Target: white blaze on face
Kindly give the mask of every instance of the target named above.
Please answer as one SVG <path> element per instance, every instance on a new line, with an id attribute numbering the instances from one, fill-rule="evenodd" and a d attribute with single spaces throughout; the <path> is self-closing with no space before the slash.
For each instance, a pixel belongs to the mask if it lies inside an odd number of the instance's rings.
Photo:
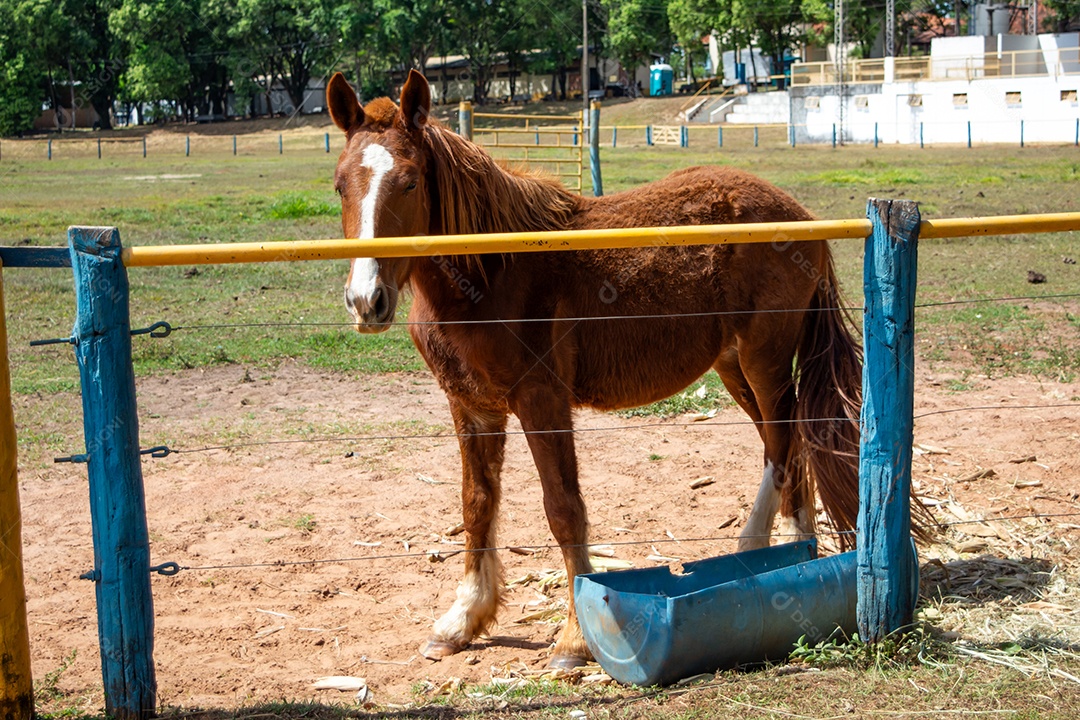
<path id="1" fill-rule="evenodd" d="M 370 239 L 375 237 L 375 216 L 381 185 L 384 178 L 394 165 L 394 158 L 382 145 L 370 144 L 364 150 L 360 165 L 371 170 L 368 190 L 360 204 L 360 239 Z M 359 258 L 352 261 L 350 289 L 354 297 L 365 301 L 373 297 L 379 272 L 379 264 L 377 260 L 369 258 Z"/>

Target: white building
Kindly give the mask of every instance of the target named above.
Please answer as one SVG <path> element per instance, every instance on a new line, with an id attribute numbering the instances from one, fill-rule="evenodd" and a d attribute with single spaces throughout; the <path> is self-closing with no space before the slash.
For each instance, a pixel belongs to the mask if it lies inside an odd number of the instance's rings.
<path id="1" fill-rule="evenodd" d="M 787 122 L 794 124 L 796 142 L 830 142 L 834 138 L 855 142 L 912 143 L 1063 142 L 1076 143 L 1080 129 L 1080 109 L 1076 98 L 1080 88 L 1080 33 L 1063 34 L 974 36 L 934 38 L 929 58 L 884 58 L 848 62 L 841 86 L 835 63 L 796 63 L 793 73 Z"/>

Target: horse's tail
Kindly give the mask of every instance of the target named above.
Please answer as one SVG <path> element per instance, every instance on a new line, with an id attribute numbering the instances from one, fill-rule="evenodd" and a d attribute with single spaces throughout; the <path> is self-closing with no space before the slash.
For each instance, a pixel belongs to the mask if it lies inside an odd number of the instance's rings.
<path id="1" fill-rule="evenodd" d="M 842 306 L 831 253 L 826 249 L 826 263 L 804 323 L 797 355 L 795 429 L 788 466 L 799 486 L 798 490 L 803 509 L 813 518 L 815 486 L 826 512 L 839 534 L 841 548 L 853 548 L 859 503 L 859 415 L 861 407 L 862 350 L 852 331 L 854 321 Z"/>

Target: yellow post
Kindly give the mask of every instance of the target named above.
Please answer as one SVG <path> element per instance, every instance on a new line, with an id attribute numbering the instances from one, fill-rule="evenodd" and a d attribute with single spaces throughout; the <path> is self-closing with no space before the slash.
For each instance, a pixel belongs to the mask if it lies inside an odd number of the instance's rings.
<path id="1" fill-rule="evenodd" d="M 21 523 L 17 469 L 17 440 L 11 399 L 5 312 L 3 298 L 2 263 L 0 263 L 0 677 L 3 681 L 0 687 L 0 718 L 14 720 L 31 720 L 33 712 L 32 680 L 22 558 Z"/>

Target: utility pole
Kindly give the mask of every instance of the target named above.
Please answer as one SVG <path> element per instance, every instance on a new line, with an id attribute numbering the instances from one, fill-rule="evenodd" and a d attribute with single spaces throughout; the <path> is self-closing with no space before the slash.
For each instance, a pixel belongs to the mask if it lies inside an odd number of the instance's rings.
<path id="1" fill-rule="evenodd" d="M 836 0 L 835 5 L 834 32 L 835 57 L 837 80 L 839 140 L 840 144 L 844 144 L 845 84 L 845 58 L 844 45 L 845 41 L 844 26 L 844 15 L 843 0 Z"/>
<path id="2" fill-rule="evenodd" d="M 886 0 L 886 16 L 885 39 L 885 57 L 895 57 L 895 0 Z"/>
<path id="3" fill-rule="evenodd" d="M 582 54 L 581 69 L 582 96 L 583 106 L 583 122 L 585 122 L 589 116 L 589 82 L 588 49 L 588 33 L 587 12 L 588 14 L 587 0 L 582 0 L 583 20 Z"/>

